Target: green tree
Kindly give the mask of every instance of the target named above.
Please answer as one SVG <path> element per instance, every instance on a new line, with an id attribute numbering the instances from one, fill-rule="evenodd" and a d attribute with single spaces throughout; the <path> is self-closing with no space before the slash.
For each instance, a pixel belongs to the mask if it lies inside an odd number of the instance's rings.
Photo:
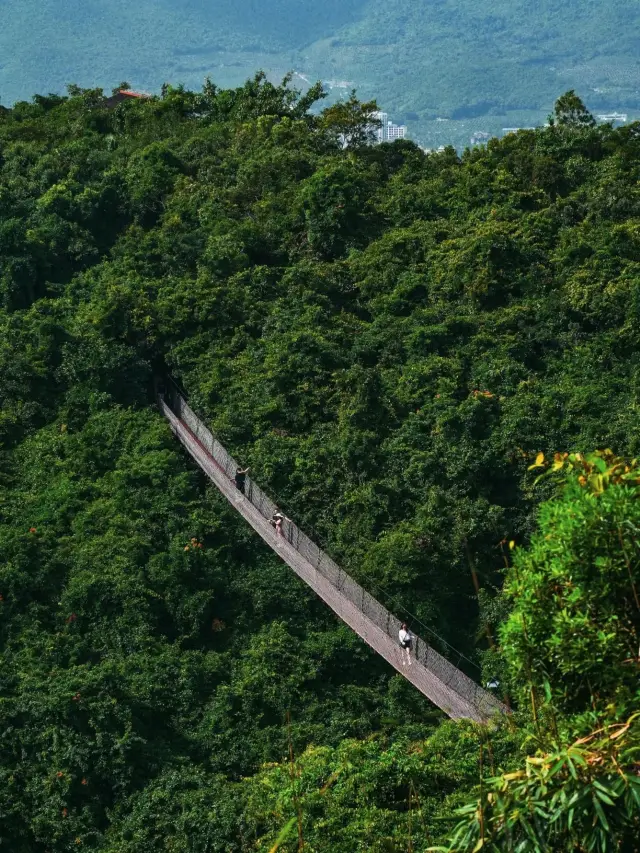
<path id="1" fill-rule="evenodd" d="M 483 150 L 426 155 L 410 142 L 368 146 L 374 105 L 351 101 L 319 114 L 308 110 L 319 89 L 304 94 L 259 75 L 236 89 L 166 87 L 162 98 L 134 99 L 110 110 L 101 91 L 72 88 L 67 97 L 22 102 L 0 116 L 0 702 L 0 846 L 26 853 L 75 849 L 254 849 L 257 843 L 296 850 L 300 802 L 304 835 L 317 850 L 423 849 L 450 834 L 455 809 L 473 798 L 478 778 L 495 793 L 523 759 L 557 755 L 563 771 L 541 779 L 560 800 L 572 770 L 565 760 L 578 738 L 627 721 L 637 710 L 637 487 L 614 455 L 558 458 L 570 484 L 554 503 L 551 477 L 536 482 L 528 468 L 540 448 L 616 447 L 618 453 L 640 455 L 637 424 L 640 252 L 638 235 L 640 142 L 635 128 L 541 129 L 491 141 Z M 283 509 L 392 610 L 411 612 L 418 634 L 422 623 L 469 659 L 508 686 L 516 713 L 497 731 L 450 723 L 346 627 L 261 542 L 185 457 L 153 402 L 154 375 L 174 373 L 196 408 Z M 524 763 L 507 802 L 531 792 Z M 609 764 L 579 783 L 609 786 Z M 511 539 L 519 543 L 505 578 L 502 550 Z M 580 831 L 601 820 L 592 802 L 586 805 Z M 617 805 L 604 816 L 616 826 L 620 796 L 604 792 Z M 635 748 L 632 725 L 619 741 Z M 570 838 L 545 827 L 544 839 Z"/>
<path id="2" fill-rule="evenodd" d="M 501 632 L 505 657 L 524 698 L 528 681 L 542 699 L 546 692 L 554 708 L 564 715 L 616 707 L 623 713 L 637 698 L 637 664 L 640 645 L 640 501 L 640 469 L 636 463 L 626 463 L 609 453 L 563 456 L 559 454 L 553 465 L 557 470 L 570 469 L 561 497 L 544 504 L 539 511 L 539 532 L 533 537 L 530 548 L 515 551 L 514 563 L 507 576 L 505 591 L 514 608 Z"/>
<path id="3" fill-rule="evenodd" d="M 378 110 L 377 102 L 373 101 L 364 103 L 358 100 L 354 89 L 351 93 L 348 100 L 339 102 L 325 109 L 321 115 L 320 126 L 336 143 L 345 148 L 356 148 L 372 143 L 375 138 L 376 129 L 380 126 L 380 122 L 375 115 Z"/>
<path id="4" fill-rule="evenodd" d="M 574 90 L 569 90 L 556 101 L 554 108 L 553 122 L 560 126 L 582 128 L 595 126 L 596 122 L 594 117 L 587 109 L 581 99 L 576 95 Z"/>

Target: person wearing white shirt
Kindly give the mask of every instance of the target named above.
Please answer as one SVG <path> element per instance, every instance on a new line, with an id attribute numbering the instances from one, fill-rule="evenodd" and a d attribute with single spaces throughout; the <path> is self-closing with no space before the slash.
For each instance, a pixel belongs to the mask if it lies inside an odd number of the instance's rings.
<path id="1" fill-rule="evenodd" d="M 406 623 L 402 623 L 399 633 L 399 642 L 402 650 L 401 654 L 402 658 L 402 665 L 411 665 L 411 651 L 413 640 L 413 636 L 409 630 Z M 406 661 L 405 658 L 405 653 L 406 655 Z"/>

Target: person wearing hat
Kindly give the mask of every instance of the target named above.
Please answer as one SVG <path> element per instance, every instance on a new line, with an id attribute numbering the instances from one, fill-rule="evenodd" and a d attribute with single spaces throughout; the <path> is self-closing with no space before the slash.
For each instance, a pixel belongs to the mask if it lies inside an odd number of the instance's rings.
<path id="1" fill-rule="evenodd" d="M 278 510 L 272 515 L 271 522 L 272 526 L 274 526 L 277 538 L 281 538 L 283 535 L 282 529 L 285 518 L 283 514 Z"/>

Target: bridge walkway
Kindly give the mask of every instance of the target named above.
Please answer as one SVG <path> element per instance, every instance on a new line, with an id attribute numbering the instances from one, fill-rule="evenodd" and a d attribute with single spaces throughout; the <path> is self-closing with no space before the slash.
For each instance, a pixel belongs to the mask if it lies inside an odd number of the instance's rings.
<path id="1" fill-rule="evenodd" d="M 339 567 L 288 518 L 283 525 L 283 536 L 278 536 L 270 521 L 277 507 L 248 476 L 243 497 L 232 480 L 238 464 L 190 408 L 185 398 L 176 389 L 158 397 L 159 405 L 173 432 L 195 461 L 239 514 L 246 520 L 261 537 L 324 602 L 371 647 L 421 692 L 453 719 L 469 718 L 479 722 L 487 722 L 492 715 L 506 712 L 507 708 L 494 696 L 482 688 L 420 637 L 415 637 L 409 666 L 397 641 L 401 622 Z"/>

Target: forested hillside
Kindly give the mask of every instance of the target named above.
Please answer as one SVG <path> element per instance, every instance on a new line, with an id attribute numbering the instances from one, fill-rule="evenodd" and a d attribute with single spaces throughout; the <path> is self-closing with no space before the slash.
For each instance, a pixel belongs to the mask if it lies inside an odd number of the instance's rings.
<path id="1" fill-rule="evenodd" d="M 554 126 L 509 137 L 472 152 L 425 155 L 412 142 L 367 146 L 372 104 L 350 103 L 318 111 L 318 89 L 303 96 L 258 77 L 237 90 L 165 88 L 162 97 L 109 107 L 100 90 L 73 90 L 72 97 L 38 97 L 0 113 L 0 843 L 13 853 L 189 851 L 425 851 L 435 844 L 452 851 L 637 850 L 640 792 L 637 773 L 640 546 L 638 395 L 640 391 L 640 127 L 599 127 L 571 92 L 558 101 Z M 497 678 L 515 713 L 487 728 L 448 722 L 344 627 L 250 531 L 186 457 L 154 405 L 153 378 L 168 371 L 184 386 L 193 405 L 284 510 L 393 611 L 402 607 L 477 663 L 477 679 Z"/>
<path id="2" fill-rule="evenodd" d="M 464 146 L 474 130 L 498 132 L 505 126 L 531 126 L 543 124 L 559 91 L 578 88 L 591 106 L 604 113 L 616 109 L 639 115 L 637 44 L 640 10 L 634 0 L 565 0 L 561 3 L 548 0 L 494 0 L 490 7 L 475 0 L 232 0 L 139 0 L 133 4 L 118 0 L 99 3 L 76 0 L 25 0 L 3 4 L 0 34 L 0 96 L 5 106 L 36 91 L 62 92 L 69 81 L 84 86 L 111 85 L 120 78 L 157 93 L 165 79 L 199 87 L 207 74 L 220 86 L 236 86 L 261 67 L 276 79 L 293 69 L 312 81 L 319 79 L 356 87 L 361 97 L 375 97 L 393 119 L 408 122 L 413 137 L 429 145 L 448 143 Z M 453 120 L 443 126 L 435 123 L 437 117 Z M 346 94 L 345 88 L 335 88 L 333 95 Z"/>

